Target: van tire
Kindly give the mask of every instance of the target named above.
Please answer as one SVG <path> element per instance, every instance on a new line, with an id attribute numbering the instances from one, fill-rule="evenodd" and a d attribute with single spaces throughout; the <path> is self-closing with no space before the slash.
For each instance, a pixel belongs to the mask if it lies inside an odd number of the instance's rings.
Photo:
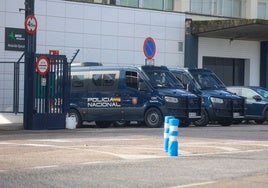
<path id="1" fill-rule="evenodd" d="M 97 127 L 102 128 L 106 128 L 110 127 L 110 126 L 112 122 L 110 121 L 95 121 L 95 125 L 96 123 Z"/>
<path id="2" fill-rule="evenodd" d="M 197 127 L 203 127 L 207 126 L 208 122 L 209 124 L 209 119 L 208 114 L 205 109 L 202 109 L 201 112 L 201 119 L 198 120 L 194 122 L 194 125 Z"/>
<path id="3" fill-rule="evenodd" d="M 82 119 L 80 114 L 77 110 L 73 109 L 70 109 L 68 113 L 69 117 L 74 117 L 76 121 L 76 125 L 75 128 L 81 128 L 82 126 Z"/>
<path id="4" fill-rule="evenodd" d="M 158 109 L 154 107 L 150 108 L 146 111 L 145 116 L 145 124 L 150 128 L 157 128 L 163 126 L 163 117 L 159 109 Z"/>

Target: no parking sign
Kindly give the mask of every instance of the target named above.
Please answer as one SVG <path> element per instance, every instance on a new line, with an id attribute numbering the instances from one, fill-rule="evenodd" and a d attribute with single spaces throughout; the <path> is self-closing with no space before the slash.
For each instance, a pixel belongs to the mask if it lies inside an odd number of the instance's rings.
<path id="1" fill-rule="evenodd" d="M 150 37 L 147 37 L 144 42 L 143 48 L 144 54 L 148 59 L 152 59 L 154 56 L 156 52 L 156 47 L 154 39 Z"/>

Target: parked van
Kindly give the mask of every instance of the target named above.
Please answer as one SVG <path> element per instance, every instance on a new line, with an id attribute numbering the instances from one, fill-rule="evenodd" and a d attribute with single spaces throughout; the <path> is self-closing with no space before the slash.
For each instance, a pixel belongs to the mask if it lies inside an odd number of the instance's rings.
<path id="1" fill-rule="evenodd" d="M 193 123 L 197 126 L 206 126 L 210 122 L 216 121 L 223 126 L 227 126 L 231 125 L 235 121 L 244 119 L 245 103 L 244 98 L 227 91 L 226 87 L 222 81 L 217 77 L 215 73 L 209 70 L 205 69 L 196 69 L 176 68 L 172 68 L 171 71 L 176 77 L 179 80 L 192 92 L 199 96 L 201 96 L 203 100 L 202 102 L 203 106 L 201 118 Z"/>
<path id="2" fill-rule="evenodd" d="M 108 127 L 111 123 L 118 122 L 128 122 L 132 121 L 143 122 L 149 127 L 158 127 L 163 126 L 164 116 L 168 115 L 172 115 L 180 119 L 181 125 L 189 125 L 190 122 L 198 120 L 201 116 L 201 98 L 185 90 L 182 85 L 166 67 L 150 66 L 133 67 L 135 66 L 118 67 L 93 66 L 85 67 L 71 67 L 71 101 L 69 115 L 75 117 L 77 123 L 76 127 L 81 127 L 84 121 L 95 121 L 96 125 L 100 127 Z"/>

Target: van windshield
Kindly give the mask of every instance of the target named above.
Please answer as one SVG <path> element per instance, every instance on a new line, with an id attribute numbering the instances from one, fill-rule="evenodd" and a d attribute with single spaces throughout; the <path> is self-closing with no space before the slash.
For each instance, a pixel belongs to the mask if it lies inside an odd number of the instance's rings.
<path id="1" fill-rule="evenodd" d="M 194 73 L 193 76 L 196 81 L 197 81 L 201 88 L 201 89 L 205 90 L 214 89 L 222 89 L 226 88 L 225 86 L 219 79 L 216 75 L 212 73 L 213 74 L 209 73 L 204 73 L 200 72 L 202 73 Z"/>
<path id="2" fill-rule="evenodd" d="M 181 82 L 175 78 L 173 74 L 171 72 L 167 71 L 160 70 L 156 70 L 150 69 L 152 70 L 146 70 L 145 72 L 148 77 L 150 81 L 150 82 L 154 88 L 177 88 L 181 89 L 184 88 Z"/>

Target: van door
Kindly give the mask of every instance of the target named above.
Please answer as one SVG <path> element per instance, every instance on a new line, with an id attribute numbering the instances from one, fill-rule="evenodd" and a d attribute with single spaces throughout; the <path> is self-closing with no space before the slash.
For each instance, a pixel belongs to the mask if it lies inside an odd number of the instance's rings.
<path id="1" fill-rule="evenodd" d="M 124 112 L 124 119 L 127 120 L 143 120 L 144 116 L 145 104 L 149 99 L 150 95 L 148 92 L 139 90 L 139 82 L 143 82 L 137 71 L 125 71 L 125 77 L 124 81 L 125 81 L 124 85 L 125 85 L 124 89 L 122 92 L 122 101 L 121 105 Z"/>
<path id="2" fill-rule="evenodd" d="M 88 112 L 92 119 L 100 121 L 106 121 L 119 120 L 122 118 L 121 109 L 121 99 L 118 95 L 119 76 L 120 70 L 102 70 L 100 71 L 91 71 L 90 73 L 89 80 L 90 84 L 89 86 L 87 104 L 88 102 Z"/>

